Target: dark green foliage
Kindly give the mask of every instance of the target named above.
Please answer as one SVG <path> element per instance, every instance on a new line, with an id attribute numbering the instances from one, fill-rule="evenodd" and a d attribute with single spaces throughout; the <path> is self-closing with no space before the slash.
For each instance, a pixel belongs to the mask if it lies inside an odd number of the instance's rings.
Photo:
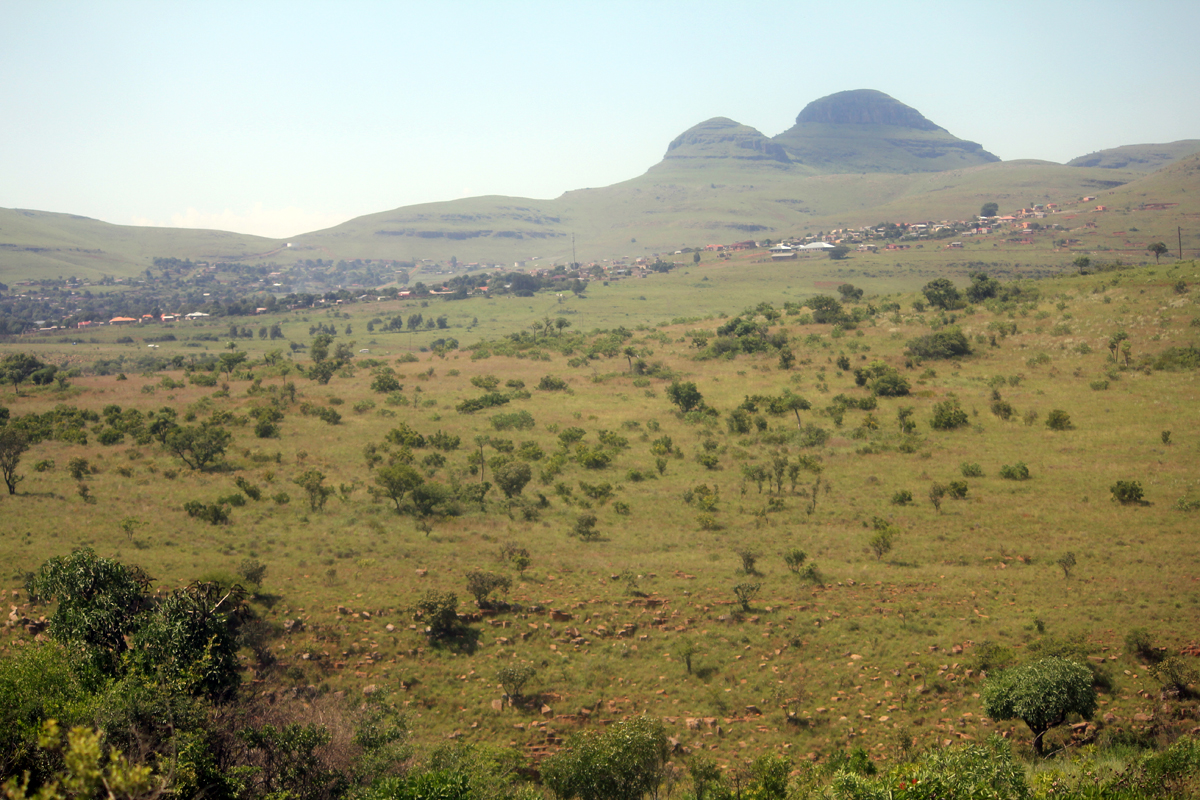
<path id="1" fill-rule="evenodd" d="M 497 678 L 507 697 L 514 701 L 520 698 L 524 687 L 536 674 L 536 670 L 533 666 L 526 664 L 515 664 L 502 667 L 497 671 Z"/>
<path id="2" fill-rule="evenodd" d="M 752 610 L 750 604 L 757 595 L 761 589 L 761 583 L 755 582 L 744 582 L 738 584 L 733 587 L 733 591 L 743 611 L 748 612 Z"/>
<path id="3" fill-rule="evenodd" d="M 544 391 L 566 391 L 569 387 L 565 380 L 552 376 L 547 375 L 541 378 L 538 384 L 537 389 Z"/>
<path id="4" fill-rule="evenodd" d="M 784 553 L 784 560 L 788 570 L 798 575 L 802 567 L 807 558 L 807 555 L 804 551 L 797 548 L 793 548 Z"/>
<path id="5" fill-rule="evenodd" d="M 906 344 L 906 351 L 911 357 L 926 360 L 947 359 L 971 354 L 969 343 L 962 331 L 956 327 L 949 327 L 939 331 L 912 339 Z"/>
<path id="6" fill-rule="evenodd" d="M 1051 657 L 1027 665 L 1006 670 L 988 680 L 983 689 L 984 712 L 994 720 L 1022 719 L 1034 734 L 1033 744 L 1036 754 L 1043 755 L 1042 738 L 1050 728 L 1064 724 L 1072 713 L 1089 720 L 1097 707 L 1096 693 L 1092 683 L 1092 673 L 1088 668 L 1063 658 Z"/>
<path id="7" fill-rule="evenodd" d="M 462 626 L 457 614 L 458 598 L 453 593 L 430 590 L 416 603 L 414 619 L 420 624 L 424 624 L 426 634 L 431 640 L 438 641 L 453 637 L 459 633 Z"/>
<path id="8" fill-rule="evenodd" d="M 401 502 L 408 493 L 424 483 L 424 479 L 415 469 L 405 464 L 396 464 L 378 468 L 375 472 L 375 481 L 380 495 L 387 497 L 394 502 L 397 512 L 401 512 Z"/>
<path id="9" fill-rule="evenodd" d="M 290 724 L 279 726 L 267 724 L 238 731 L 238 739 L 246 746 L 245 761 L 254 768 L 246 771 L 244 776 L 246 797 L 291 798 L 295 800 L 332 800 L 343 796 L 349 787 L 349 779 L 345 774 L 329 765 L 324 753 L 332 738 L 331 730 L 323 725 L 309 724 Z"/>
<path id="10" fill-rule="evenodd" d="M 669 386 L 666 391 L 668 397 L 672 403 L 679 407 L 682 412 L 687 412 L 695 410 L 703 406 L 703 397 L 693 382 L 680 382 L 676 381 Z"/>
<path id="11" fill-rule="evenodd" d="M 389 443 L 404 447 L 415 449 L 426 447 L 426 438 L 406 423 L 401 422 L 397 427 L 388 432 L 385 438 Z"/>
<path id="12" fill-rule="evenodd" d="M 615 800 L 636 800 L 650 793 L 656 793 L 664 778 L 664 768 L 669 754 L 665 729 L 660 721 L 646 716 L 616 722 L 604 729 L 574 736 L 563 749 L 543 761 L 541 769 L 543 781 L 559 800 Z"/>
<path id="13" fill-rule="evenodd" d="M 217 426 L 206 423 L 198 426 L 175 427 L 166 434 L 163 442 L 166 449 L 178 457 L 192 469 L 200 471 L 219 458 L 223 456 L 232 438 L 229 432 Z"/>
<path id="14" fill-rule="evenodd" d="M 1123 505 L 1135 505 L 1143 503 L 1144 492 L 1139 481 L 1132 481 L 1119 480 L 1110 487 L 1113 499 Z"/>
<path id="15" fill-rule="evenodd" d="M 964 481 L 950 481 L 947 485 L 947 494 L 953 499 L 965 499 L 969 489 L 968 484 Z"/>
<path id="16" fill-rule="evenodd" d="M 961 300 L 960 294 L 952 281 L 946 278 L 938 278 L 926 284 L 922 291 L 930 305 L 947 310 L 959 307 Z"/>
<path id="17" fill-rule="evenodd" d="M 507 498 L 512 498 L 521 493 L 523 489 L 532 477 L 531 467 L 526 463 L 521 461 L 512 461 L 493 470 L 493 479 L 496 484 L 504 493 Z"/>
<path id="18" fill-rule="evenodd" d="M 200 501 L 189 501 L 184 504 L 183 508 L 189 517 L 202 520 L 213 525 L 226 524 L 230 521 L 228 508 L 221 502 L 207 504 Z"/>
<path id="19" fill-rule="evenodd" d="M 1066 411 L 1059 409 L 1055 409 L 1048 413 L 1046 421 L 1046 425 L 1049 429 L 1059 431 L 1069 430 L 1074 428 L 1069 415 Z"/>
<path id="20" fill-rule="evenodd" d="M 593 541 L 599 538 L 599 532 L 596 530 L 597 518 L 595 514 L 589 512 L 578 515 L 573 525 L 572 533 L 584 541 Z"/>
<path id="21" fill-rule="evenodd" d="M 142 570 L 96 554 L 89 548 L 79 548 L 69 555 L 51 558 L 43 564 L 32 583 L 32 590 L 40 600 L 57 600 L 58 606 L 50 621 L 49 633 L 56 641 L 83 648 L 93 661 L 112 670 L 117 659 L 127 648 L 125 636 L 133 630 L 135 618 L 145 607 L 150 578 Z"/>
<path id="22" fill-rule="evenodd" d="M 500 414 L 496 415 L 491 418 L 491 423 L 497 431 L 512 429 L 516 429 L 525 430 L 534 427 L 535 423 L 534 419 L 528 411 L 521 410 L 516 412 Z"/>
<path id="23" fill-rule="evenodd" d="M 888 797 L 897 800 L 932 800 L 944 798 L 988 798 L 992 800 L 1024 800 L 1030 796 L 1023 766 L 1013 761 L 1010 745 L 998 736 L 993 736 L 981 743 L 964 743 L 942 748 L 931 748 L 921 753 L 913 763 L 897 763 L 884 774 L 875 777 L 876 769 L 862 749 L 869 771 L 855 769 L 856 764 L 835 765 L 831 758 L 830 767 L 840 767 L 833 781 L 833 796 L 842 800 L 881 800 Z"/>
<path id="24" fill-rule="evenodd" d="M 1143 628 L 1137 628 L 1130 631 L 1125 638 L 1125 648 L 1126 652 L 1139 658 L 1147 663 L 1157 663 L 1164 658 L 1164 652 L 1154 645 L 1149 632 Z"/>
<path id="25" fill-rule="evenodd" d="M 28 435 L 14 426 L 8 425 L 0 428 L 0 476 L 3 480 L 10 495 L 15 494 L 17 484 L 23 480 L 23 476 L 17 475 L 17 469 L 22 455 L 31 444 Z"/>
<path id="26" fill-rule="evenodd" d="M 436 449 L 447 452 L 451 452 L 458 449 L 461 443 L 461 439 L 458 435 L 454 435 L 443 433 L 440 429 L 428 437 L 428 444 Z"/>
<path id="27" fill-rule="evenodd" d="M 834 324 L 845 322 L 848 318 L 839 302 L 831 296 L 817 295 L 808 299 L 805 303 L 812 311 L 813 322 L 819 324 Z"/>
<path id="28" fill-rule="evenodd" d="M 500 406 L 509 403 L 509 397 L 497 392 L 491 392 L 476 398 L 470 398 L 459 403 L 455 408 L 460 413 L 467 414 L 488 408 Z"/>
<path id="29" fill-rule="evenodd" d="M 967 413 L 961 409 L 959 402 L 956 397 L 951 396 L 935 405 L 933 415 L 930 421 L 931 427 L 938 430 L 953 430 L 967 425 L 969 421 Z"/>
<path id="30" fill-rule="evenodd" d="M 304 489 L 308 497 L 311 511 L 323 510 L 329 496 L 335 492 L 335 488 L 324 485 L 325 475 L 315 468 L 307 470 L 292 480 L 294 483 Z"/>
<path id="31" fill-rule="evenodd" d="M 403 387 L 393 372 L 390 371 L 378 373 L 374 378 L 370 386 L 371 390 L 380 393 L 387 394 L 394 392 L 401 391 Z"/>
<path id="32" fill-rule="evenodd" d="M 1017 462 L 1016 464 L 1010 465 L 1003 465 L 1000 470 L 1000 476 L 1005 479 L 1012 480 L 1027 480 L 1030 476 L 1030 472 L 1027 466 L 1024 462 Z"/>
<path id="33" fill-rule="evenodd" d="M 900 490 L 895 492 L 890 502 L 895 505 L 906 505 L 913 502 L 913 496 L 911 491 L 907 490 Z"/>
<path id="34" fill-rule="evenodd" d="M 495 591 L 507 592 L 511 585 L 511 579 L 506 576 L 477 569 L 473 569 L 466 574 L 467 591 L 475 598 L 476 603 L 479 608 L 488 608 L 492 607 L 490 596 Z"/>

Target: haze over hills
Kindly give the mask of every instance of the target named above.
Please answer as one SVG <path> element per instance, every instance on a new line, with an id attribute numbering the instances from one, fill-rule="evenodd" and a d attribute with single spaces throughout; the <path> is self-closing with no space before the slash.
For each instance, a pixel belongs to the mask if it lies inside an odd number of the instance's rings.
<path id="1" fill-rule="evenodd" d="M 888 221 L 913 221 L 968 218 L 989 200 L 1010 211 L 1033 202 L 1069 202 L 1148 179 L 1147 174 L 1200 148 L 1200 140 L 1116 148 L 1076 159 L 1067 166 L 1043 161 L 1002 162 L 979 144 L 959 139 L 912 108 L 881 92 L 855 89 L 809 102 L 790 129 L 772 137 L 730 119 L 717 117 L 693 126 L 670 142 L 662 160 L 640 176 L 608 187 L 570 191 L 550 200 L 489 196 L 410 206 L 359 217 L 338 226 L 281 241 L 217 231 L 119 226 L 71 215 L 20 210 L 0 210 L 0 280 L 72 274 L 84 277 L 139 274 L 156 255 L 214 261 L 273 261 L 284 264 L 300 259 L 349 259 L 430 260 L 509 264 L 536 258 L 563 262 L 645 255 L 750 238 L 761 239 Z M 1192 172 L 1172 176 L 1173 182 L 1198 183 Z"/>

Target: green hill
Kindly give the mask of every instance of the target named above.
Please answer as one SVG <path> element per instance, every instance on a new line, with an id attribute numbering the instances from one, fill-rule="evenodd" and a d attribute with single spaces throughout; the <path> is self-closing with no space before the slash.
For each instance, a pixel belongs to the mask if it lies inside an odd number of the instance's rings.
<path id="1" fill-rule="evenodd" d="M 1107 149 L 1073 159 L 1067 163 L 1068 166 L 1093 167 L 1151 172 L 1177 160 L 1200 151 L 1200 140 L 1190 139 L 1163 144 L 1146 144 L 1130 145 Z"/>

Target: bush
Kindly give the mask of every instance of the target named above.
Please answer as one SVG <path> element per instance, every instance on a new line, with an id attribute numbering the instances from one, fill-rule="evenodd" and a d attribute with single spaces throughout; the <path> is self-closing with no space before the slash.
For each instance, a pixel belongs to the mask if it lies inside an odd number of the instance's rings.
<path id="1" fill-rule="evenodd" d="M 533 666 L 525 664 L 502 666 L 497 673 L 497 678 L 510 702 L 521 698 L 523 688 L 536 674 L 536 670 Z"/>
<path id="2" fill-rule="evenodd" d="M 1125 638 L 1124 644 L 1126 652 L 1143 660 L 1148 663 L 1156 663 L 1164 659 L 1164 654 L 1153 644 L 1149 632 L 1142 628 L 1137 628 L 1130 631 Z"/>
<path id="3" fill-rule="evenodd" d="M 965 335 L 956 327 L 950 327 L 943 330 L 910 340 L 907 344 L 906 349 L 908 355 L 914 358 L 932 360 L 947 359 L 959 356 L 970 355 L 971 349 Z"/>
<path id="4" fill-rule="evenodd" d="M 1054 409 L 1048 415 L 1046 421 L 1046 426 L 1052 430 L 1061 431 L 1073 429 L 1073 425 L 1067 412 L 1060 409 Z"/>
<path id="5" fill-rule="evenodd" d="M 982 477 L 984 474 L 980 465 L 976 463 L 971 463 L 963 462 L 960 466 L 960 471 L 963 477 Z"/>
<path id="6" fill-rule="evenodd" d="M 891 503 L 895 505 L 906 505 L 913 502 L 913 496 L 910 490 L 900 490 L 895 493 L 891 499 Z"/>
<path id="7" fill-rule="evenodd" d="M 1118 481 L 1110 487 L 1113 499 L 1123 505 L 1142 504 L 1144 495 L 1141 484 L 1137 481 Z"/>
<path id="8" fill-rule="evenodd" d="M 1012 480 L 1027 480 L 1031 476 L 1028 468 L 1024 462 L 1018 462 L 1013 465 L 1003 465 L 1000 470 L 1000 476 L 1005 479 Z"/>
<path id="9" fill-rule="evenodd" d="M 467 590 L 475 599 L 477 606 L 482 609 L 492 607 L 492 602 L 489 596 L 495 591 L 507 592 L 511 585 L 511 579 L 505 576 L 473 568 L 466 576 Z"/>
<path id="10" fill-rule="evenodd" d="M 953 430 L 967 425 L 969 421 L 967 413 L 961 409 L 958 399 L 950 396 L 947 400 L 937 403 L 934 407 L 934 413 L 930 423 L 931 427 L 938 430 Z"/>
<path id="11" fill-rule="evenodd" d="M 430 590 L 416 603 L 414 618 L 419 623 L 424 623 L 426 627 L 425 632 L 430 639 L 436 641 L 449 638 L 459 633 L 461 626 L 457 613 L 458 599 L 454 593 Z"/>
<path id="12" fill-rule="evenodd" d="M 544 376 L 539 382 L 537 389 L 545 391 L 564 391 L 568 389 L 568 385 L 565 380 L 552 376 Z"/>

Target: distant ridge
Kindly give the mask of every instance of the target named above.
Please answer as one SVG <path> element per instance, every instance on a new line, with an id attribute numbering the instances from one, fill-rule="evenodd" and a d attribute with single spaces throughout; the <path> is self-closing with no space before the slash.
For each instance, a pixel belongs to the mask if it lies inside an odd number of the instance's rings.
<path id="1" fill-rule="evenodd" d="M 1155 171 L 1186 156 L 1200 152 L 1200 139 L 1189 139 L 1161 144 L 1143 144 L 1122 146 L 1103 150 L 1073 159 L 1066 166 L 1081 167 L 1097 167 L 1109 169 L 1124 169 L 1151 172 Z"/>

